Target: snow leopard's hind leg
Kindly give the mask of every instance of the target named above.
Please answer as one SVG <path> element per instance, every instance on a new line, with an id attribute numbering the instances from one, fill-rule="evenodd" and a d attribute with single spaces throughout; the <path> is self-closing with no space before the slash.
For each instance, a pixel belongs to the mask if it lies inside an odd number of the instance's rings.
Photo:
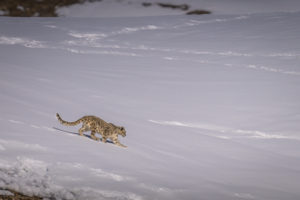
<path id="1" fill-rule="evenodd" d="M 97 141 L 98 141 L 100 140 L 101 139 L 95 136 L 96 132 L 97 131 L 93 130 L 91 132 L 91 138 Z"/>
<path id="2" fill-rule="evenodd" d="M 83 136 L 83 132 L 86 132 L 90 130 L 89 127 L 84 124 L 83 124 L 81 128 L 80 127 L 79 132 L 80 136 Z"/>

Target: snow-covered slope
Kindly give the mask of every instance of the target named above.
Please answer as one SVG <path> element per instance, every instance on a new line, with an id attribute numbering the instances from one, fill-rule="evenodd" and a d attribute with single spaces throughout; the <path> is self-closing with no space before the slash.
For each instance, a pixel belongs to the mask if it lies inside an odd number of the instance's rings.
<path id="1" fill-rule="evenodd" d="M 179 16 L 93 19 L 49 18 L 40 19 L 0 18 L 0 113 L 0 188 L 10 188 L 24 193 L 59 199 L 201 199 L 216 200 L 249 199 L 266 200 L 299 199 L 300 162 L 299 133 L 300 108 L 299 29 L 300 12 L 252 15 L 220 15 L 196 17 Z M 105 144 L 75 135 L 80 126 L 68 127 L 60 125 L 54 115 L 59 112 L 64 120 L 73 121 L 84 115 L 92 114 L 126 128 L 128 136 L 118 139 L 129 148 L 125 149 L 109 144 Z"/>
<path id="2" fill-rule="evenodd" d="M 189 6 L 189 10 L 193 10 L 202 9 L 210 11 L 214 14 L 246 14 L 261 13 L 284 12 L 295 12 L 300 11 L 300 0 L 286 0 L 282 1 L 266 0 L 171 0 L 120 0 L 101 0 L 103 1 L 88 2 L 71 6 L 58 8 L 57 12 L 59 16 L 72 17 L 98 17 L 143 16 L 173 15 L 184 15 L 187 11 L 178 9 L 164 8 L 158 5 L 158 3 L 177 5 L 181 5 L 185 4 Z M 145 2 L 149 6 L 142 6 Z"/>

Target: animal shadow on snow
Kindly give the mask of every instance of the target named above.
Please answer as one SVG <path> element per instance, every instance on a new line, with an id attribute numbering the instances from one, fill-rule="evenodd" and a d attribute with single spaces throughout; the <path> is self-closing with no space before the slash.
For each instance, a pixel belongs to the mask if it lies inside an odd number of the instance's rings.
<path id="1" fill-rule="evenodd" d="M 53 127 L 53 129 L 63 132 L 74 135 L 76 135 L 80 136 L 79 133 L 65 130 L 55 127 Z M 84 134 L 84 136 L 94 141 L 96 140 L 92 139 L 90 135 L 88 135 Z M 108 140 L 105 142 L 113 144 L 113 142 L 109 140 Z M 102 141 L 102 138 L 101 139 Z"/>

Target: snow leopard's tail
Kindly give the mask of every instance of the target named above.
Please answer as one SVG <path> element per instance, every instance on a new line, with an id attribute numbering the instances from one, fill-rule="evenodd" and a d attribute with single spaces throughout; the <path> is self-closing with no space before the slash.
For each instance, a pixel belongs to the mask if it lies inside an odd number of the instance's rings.
<path id="1" fill-rule="evenodd" d="M 60 123 L 67 126 L 74 126 L 82 122 L 82 118 L 81 118 L 76 121 L 72 122 L 68 122 L 63 120 L 57 112 L 56 115 L 56 116 Z"/>

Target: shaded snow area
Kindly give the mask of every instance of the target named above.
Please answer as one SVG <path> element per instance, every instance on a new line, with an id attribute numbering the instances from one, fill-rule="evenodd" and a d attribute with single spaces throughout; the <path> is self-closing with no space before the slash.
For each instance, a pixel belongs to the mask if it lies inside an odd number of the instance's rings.
<path id="1" fill-rule="evenodd" d="M 0 18 L 0 127 L 0 190 L 7 189 L 51 199 L 77 199 L 172 200 L 177 199 L 200 200 L 296 200 L 300 199 L 300 124 L 300 45 L 300 12 L 247 15 L 167 16 L 153 17 L 86 19 L 60 18 Z M 66 121 L 74 121 L 85 115 L 96 115 L 107 121 L 126 128 L 127 136 L 118 139 L 129 148 L 120 148 L 110 143 L 104 144 L 75 134 L 81 126 L 68 127 L 61 125 L 55 117 L 57 111 Z"/>

